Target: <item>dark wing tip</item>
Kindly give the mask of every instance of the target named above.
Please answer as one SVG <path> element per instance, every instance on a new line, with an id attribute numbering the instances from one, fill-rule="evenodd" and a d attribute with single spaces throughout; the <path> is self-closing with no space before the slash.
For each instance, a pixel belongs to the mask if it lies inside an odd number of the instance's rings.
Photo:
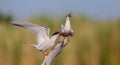
<path id="1" fill-rule="evenodd" d="M 55 35 L 59 34 L 59 32 L 56 32 L 52 34 L 52 36 Z"/>
<path id="2" fill-rule="evenodd" d="M 25 27 L 24 26 L 16 23 L 10 23 L 13 25 L 21 27 Z"/>

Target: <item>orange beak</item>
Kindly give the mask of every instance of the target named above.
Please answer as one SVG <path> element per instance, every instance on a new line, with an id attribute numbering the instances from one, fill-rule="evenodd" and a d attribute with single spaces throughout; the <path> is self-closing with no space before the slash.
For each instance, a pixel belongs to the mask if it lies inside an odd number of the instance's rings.
<path id="1" fill-rule="evenodd" d="M 73 16 L 71 16 L 71 12 L 66 16 L 70 18 Z"/>

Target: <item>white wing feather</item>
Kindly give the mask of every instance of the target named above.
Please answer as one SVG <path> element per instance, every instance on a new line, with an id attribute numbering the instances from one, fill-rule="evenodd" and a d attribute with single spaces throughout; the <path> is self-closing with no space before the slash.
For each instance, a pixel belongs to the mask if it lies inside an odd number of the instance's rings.
<path id="1" fill-rule="evenodd" d="M 61 27 L 61 31 L 64 32 L 64 25 L 62 23 Z"/>
<path id="2" fill-rule="evenodd" d="M 38 44 L 39 45 L 40 45 L 44 42 L 49 39 L 49 35 L 50 29 L 47 27 L 34 24 L 30 24 L 26 23 L 28 24 L 24 23 L 11 23 L 14 25 L 25 28 L 31 31 L 35 34 Z"/>

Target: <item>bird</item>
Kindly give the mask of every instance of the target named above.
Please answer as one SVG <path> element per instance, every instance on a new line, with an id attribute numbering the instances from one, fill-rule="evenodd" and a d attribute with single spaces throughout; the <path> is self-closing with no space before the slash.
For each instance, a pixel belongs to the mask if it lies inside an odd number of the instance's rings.
<path id="1" fill-rule="evenodd" d="M 18 23 L 12 22 L 11 24 L 16 26 L 24 28 L 34 33 L 36 37 L 37 41 L 37 44 L 33 45 L 32 46 L 38 50 L 42 52 L 44 52 L 42 53 L 46 56 L 48 56 L 48 54 L 47 50 L 54 47 L 55 42 L 56 40 L 59 36 L 60 35 L 59 32 L 54 32 L 51 37 L 49 36 L 50 30 L 50 28 L 46 26 L 43 26 L 35 24 L 22 23 Z"/>
<path id="2" fill-rule="evenodd" d="M 62 23 L 61 27 L 61 31 L 60 32 L 64 38 L 68 38 L 70 36 L 73 36 L 73 29 L 71 27 L 71 21 L 70 20 L 72 16 L 71 15 L 71 11 L 66 17 L 66 21 L 64 25 Z M 69 40 L 70 39 L 68 39 L 68 40 Z"/>

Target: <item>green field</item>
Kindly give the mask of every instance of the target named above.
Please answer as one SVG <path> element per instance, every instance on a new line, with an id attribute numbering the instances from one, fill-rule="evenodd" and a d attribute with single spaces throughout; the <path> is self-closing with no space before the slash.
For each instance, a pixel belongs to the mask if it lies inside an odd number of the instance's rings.
<path id="1" fill-rule="evenodd" d="M 74 17 L 72 17 L 71 21 L 72 27 L 74 31 L 74 36 L 72 37 L 70 37 L 70 43 L 65 47 L 63 51 L 55 60 L 53 64 L 54 65 L 120 65 L 120 21 L 115 19 L 103 20 L 95 20 L 90 18 L 78 16 Z M 44 58 L 43 54 L 25 43 L 32 44 L 36 44 L 36 40 L 33 34 L 25 29 L 10 25 L 8 22 L 8 24 L 4 23 L 0 23 L 0 65 L 41 65 L 42 62 Z M 51 28 L 51 34 L 55 31 L 59 31 L 60 29 L 60 25 L 65 22 L 65 18 L 61 18 L 53 17 L 53 18 L 45 16 L 40 16 L 42 17 L 34 17 L 30 19 L 29 18 L 29 22 L 36 23 L 36 24 L 45 25 Z"/>

